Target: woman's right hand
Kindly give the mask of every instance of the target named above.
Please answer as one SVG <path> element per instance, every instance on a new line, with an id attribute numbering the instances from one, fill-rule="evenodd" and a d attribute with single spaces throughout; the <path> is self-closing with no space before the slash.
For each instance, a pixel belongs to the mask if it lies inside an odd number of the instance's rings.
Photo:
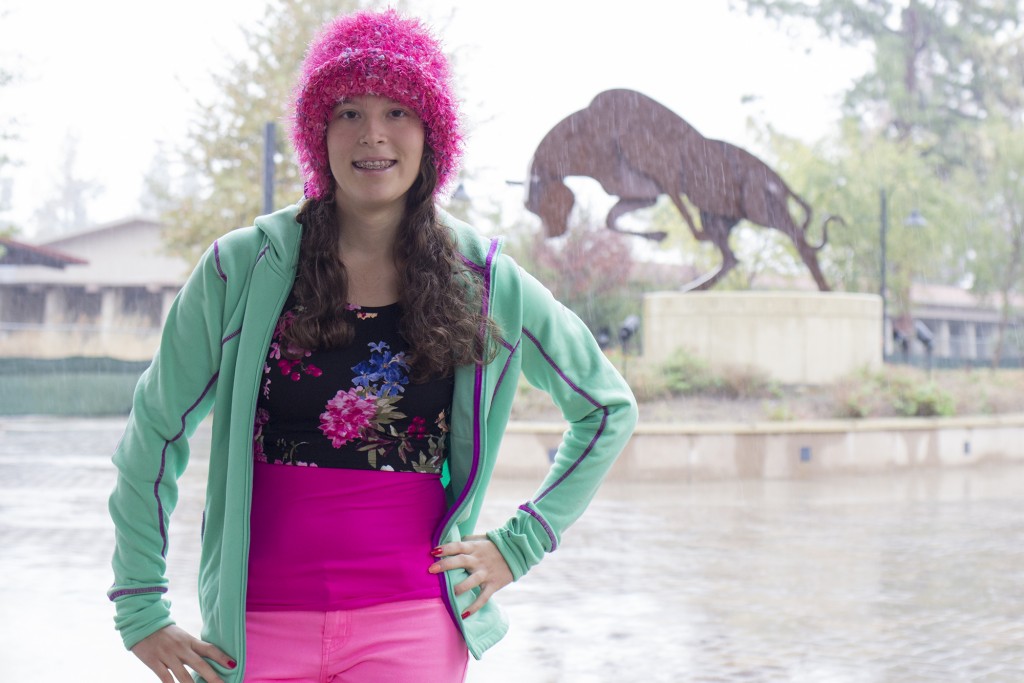
<path id="1" fill-rule="evenodd" d="M 211 659 L 231 670 L 237 666 L 236 662 L 214 645 L 201 641 L 175 625 L 171 625 L 151 634 L 131 648 L 132 652 L 155 673 L 163 683 L 174 683 L 175 677 L 179 683 L 193 683 L 193 679 L 184 666 L 188 666 L 210 683 L 224 683 L 205 659 Z"/>

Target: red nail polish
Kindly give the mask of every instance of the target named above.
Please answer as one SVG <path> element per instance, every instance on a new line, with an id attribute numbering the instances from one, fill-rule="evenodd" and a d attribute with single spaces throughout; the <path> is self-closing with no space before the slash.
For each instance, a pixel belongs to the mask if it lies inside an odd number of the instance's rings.
<path id="1" fill-rule="evenodd" d="M 229 660 L 228 663 L 228 668 L 233 669 L 237 668 L 237 663 L 233 660 Z"/>
<path id="2" fill-rule="evenodd" d="M 430 551 L 431 556 L 438 557 L 442 555 L 444 551 L 441 547 L 437 547 Z"/>
<path id="3" fill-rule="evenodd" d="M 462 619 L 465 619 L 469 617 L 470 616 L 470 612 L 468 610 L 464 612 L 463 612 L 461 616 Z"/>

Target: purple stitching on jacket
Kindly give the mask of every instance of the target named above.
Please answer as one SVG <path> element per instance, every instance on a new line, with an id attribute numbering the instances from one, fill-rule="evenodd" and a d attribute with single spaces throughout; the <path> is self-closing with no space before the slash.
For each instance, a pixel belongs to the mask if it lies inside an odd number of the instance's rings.
<path id="1" fill-rule="evenodd" d="M 450 507 L 441 521 L 434 536 L 440 541 L 440 535 L 456 511 L 463 504 L 479 469 L 481 435 L 480 430 L 480 419 L 474 419 L 473 434 L 473 456 L 471 469 L 465 485 L 454 504 Z M 484 292 L 481 304 L 483 315 L 487 316 L 489 309 L 490 283 L 490 267 L 498 246 L 498 239 L 492 239 L 482 274 L 484 278 Z M 483 366 L 478 363 L 475 370 L 474 387 L 474 418 L 478 418 L 483 387 Z M 438 577 L 444 599 L 444 603 L 454 623 L 458 624 L 459 620 L 454 613 L 453 606 L 449 598 L 444 573 L 439 573 Z"/>
<path id="2" fill-rule="evenodd" d="M 539 351 L 548 363 L 555 369 L 557 373 L 571 388 L 582 396 L 595 407 L 604 408 L 603 406 L 584 391 L 568 378 L 557 364 L 545 350 L 539 341 L 528 329 L 524 328 L 522 332 L 535 344 Z"/>
<path id="3" fill-rule="evenodd" d="M 540 523 L 548 535 L 551 542 L 551 549 L 547 552 L 554 552 L 558 547 L 557 539 L 553 531 L 546 521 L 538 512 L 529 507 L 529 504 L 524 504 L 518 507 L 521 510 L 528 513 Z"/>
<path id="4" fill-rule="evenodd" d="M 499 339 L 500 343 L 507 349 L 509 350 L 510 354 L 500 374 L 491 398 L 492 402 L 496 395 L 504 379 L 506 373 L 509 367 L 515 352 L 518 347 L 521 340 L 518 340 L 515 346 L 513 346 L 503 339 Z"/>
<path id="5" fill-rule="evenodd" d="M 269 249 L 269 245 L 265 247 L 258 253 L 258 254 L 254 264 L 259 262 L 264 256 Z"/>
<path id="6" fill-rule="evenodd" d="M 180 438 L 186 432 L 186 418 L 200 403 L 215 383 L 219 375 L 219 371 L 213 375 L 197 399 L 181 416 L 181 429 L 174 437 L 166 441 L 161 453 L 161 461 L 158 475 L 154 484 L 154 495 L 157 500 L 159 529 L 163 544 L 161 551 L 161 557 L 166 557 L 169 541 L 163 518 L 163 512 L 162 501 L 159 494 L 159 489 L 166 466 L 166 453 L 169 446 Z"/>
<path id="7" fill-rule="evenodd" d="M 130 595 L 153 593 L 165 593 L 169 590 L 165 587 L 147 587 L 145 588 L 140 588 L 124 589 L 110 594 L 109 599 L 110 601 L 114 601 L 119 598 Z"/>
<path id="8" fill-rule="evenodd" d="M 523 332 L 536 346 L 538 350 L 544 358 L 564 381 L 575 391 L 596 407 L 601 409 L 603 413 L 600 425 L 595 435 L 576 461 L 569 467 L 563 475 L 534 499 L 534 503 L 538 503 L 566 479 L 589 454 L 603 433 L 608 419 L 609 411 L 607 407 L 600 404 L 568 378 L 561 369 L 544 349 L 537 338 L 527 329 L 523 327 Z"/>
<path id="9" fill-rule="evenodd" d="M 487 278 L 488 274 L 484 267 L 477 264 L 462 254 L 459 255 L 464 265 L 481 275 Z"/>
<path id="10" fill-rule="evenodd" d="M 218 274 L 222 280 L 226 283 L 228 279 L 221 266 L 219 252 L 219 241 L 215 241 L 213 245 L 214 249 L 215 263 Z"/>
<path id="11" fill-rule="evenodd" d="M 221 342 L 222 346 L 232 339 L 238 336 L 242 332 L 240 327 L 239 329 L 232 333 L 226 337 Z"/>

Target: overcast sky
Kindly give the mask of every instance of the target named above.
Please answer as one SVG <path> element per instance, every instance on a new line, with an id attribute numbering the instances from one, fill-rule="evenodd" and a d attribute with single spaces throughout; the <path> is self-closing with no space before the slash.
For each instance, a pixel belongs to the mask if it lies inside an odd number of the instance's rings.
<path id="1" fill-rule="evenodd" d="M 505 192 L 501 180 L 524 178 L 531 155 L 544 134 L 562 118 L 586 106 L 596 93 L 618 87 L 636 89 L 666 104 L 705 135 L 748 147 L 755 144 L 746 121 L 752 116 L 790 134 L 810 140 L 822 136 L 837 118 L 840 94 L 868 64 L 869 55 L 785 33 L 763 19 L 728 10 L 728 0 L 629 0 L 598 10 L 593 0 L 519 0 L 505 4 L 470 0 L 421 1 L 421 14 L 442 30 L 445 47 L 456 54 L 465 109 L 471 129 L 465 162 L 478 179 L 474 192 Z M 0 117 L 16 117 L 21 140 L 10 149 L 22 165 L 4 172 L 11 180 L 11 209 L 1 216 L 28 228 L 32 212 L 51 194 L 63 143 L 69 132 L 79 138 L 78 174 L 104 186 L 90 213 L 97 223 L 137 213 L 143 178 L 159 145 L 180 149 L 197 100 L 214 98 L 210 75 L 224 72 L 229 59 L 243 48 L 240 27 L 253 25 L 264 13 L 262 0 L 177 0 L 173 3 L 144 0 L 0 0 L 0 61 L 20 74 L 20 81 L 0 90 Z"/>

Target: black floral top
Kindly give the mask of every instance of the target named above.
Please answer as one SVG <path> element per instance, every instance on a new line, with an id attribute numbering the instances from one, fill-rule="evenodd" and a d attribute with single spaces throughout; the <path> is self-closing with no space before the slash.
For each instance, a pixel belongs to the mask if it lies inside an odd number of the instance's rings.
<path id="1" fill-rule="evenodd" d="M 449 415 L 454 385 L 452 377 L 411 385 L 406 354 L 408 345 L 397 329 L 402 309 L 398 303 L 382 307 L 349 306 L 344 315 L 351 316 L 355 329 L 354 341 L 345 348 L 317 349 L 284 348 L 281 332 L 295 319 L 295 309 L 287 305 L 274 332 L 265 368 L 254 424 L 254 456 L 257 461 L 285 465 L 431 473 L 440 473 L 445 455 Z"/>

